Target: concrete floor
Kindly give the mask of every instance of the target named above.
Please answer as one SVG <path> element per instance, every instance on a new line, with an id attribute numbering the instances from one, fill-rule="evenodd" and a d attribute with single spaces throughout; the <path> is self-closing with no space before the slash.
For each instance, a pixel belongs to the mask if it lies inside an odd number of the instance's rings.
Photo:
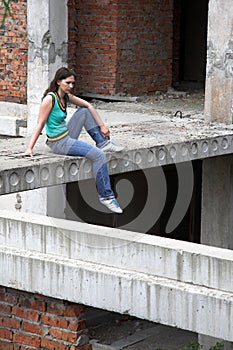
<path id="1" fill-rule="evenodd" d="M 89 308 L 87 312 L 87 325 L 89 329 L 91 341 L 93 345 L 93 350 L 119 350 L 123 349 L 132 350 L 140 350 L 144 349 L 149 350 L 180 350 L 192 342 L 197 342 L 197 334 L 179 329 L 174 328 L 139 319 L 125 315 L 116 314 L 101 310 Z"/>

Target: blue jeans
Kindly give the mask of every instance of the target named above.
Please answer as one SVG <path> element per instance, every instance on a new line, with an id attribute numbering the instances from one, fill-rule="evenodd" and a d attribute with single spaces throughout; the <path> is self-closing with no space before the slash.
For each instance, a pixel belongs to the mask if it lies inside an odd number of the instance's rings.
<path id="1" fill-rule="evenodd" d="M 115 197 L 111 187 L 108 171 L 106 163 L 106 158 L 105 153 L 98 148 L 108 142 L 108 139 L 103 136 L 98 125 L 92 115 L 87 108 L 81 108 L 76 111 L 68 122 L 67 127 L 69 130 L 69 134 L 63 138 L 57 141 L 48 141 L 46 142 L 49 147 L 53 153 L 60 154 L 75 156 L 83 156 L 89 158 L 93 163 L 93 171 L 96 183 L 97 190 L 100 198 L 113 198 Z M 85 142 L 78 140 L 78 138 L 83 126 L 89 134 L 96 143 L 96 147 Z"/>

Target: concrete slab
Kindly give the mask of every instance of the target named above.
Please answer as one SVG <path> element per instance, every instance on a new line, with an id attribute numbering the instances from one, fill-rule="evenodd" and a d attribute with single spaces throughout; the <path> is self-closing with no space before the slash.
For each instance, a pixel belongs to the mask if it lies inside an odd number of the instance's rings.
<path id="1" fill-rule="evenodd" d="M 141 169 L 154 167 L 206 158 L 231 154 L 233 150 L 233 125 L 228 125 L 217 123 L 207 123 L 201 118 L 182 118 L 166 116 L 159 114 L 148 114 L 126 113 L 117 116 L 117 124 L 112 121 L 111 132 L 113 140 L 124 145 L 126 149 L 118 154 L 112 154 L 107 156 L 109 170 L 110 174 L 116 174 Z M 45 136 L 42 134 L 35 148 L 35 158 L 16 158 L 16 154 L 24 151 L 29 141 L 27 138 L 17 139 L 0 140 L 0 194 L 10 193 L 87 179 L 92 177 L 91 165 L 88 160 L 78 157 L 58 156 L 50 153 L 45 145 Z M 104 121 L 108 117 L 108 125 L 111 125 L 111 118 L 114 114 L 102 113 Z M 86 135 L 82 134 L 81 139 L 92 142 Z"/>

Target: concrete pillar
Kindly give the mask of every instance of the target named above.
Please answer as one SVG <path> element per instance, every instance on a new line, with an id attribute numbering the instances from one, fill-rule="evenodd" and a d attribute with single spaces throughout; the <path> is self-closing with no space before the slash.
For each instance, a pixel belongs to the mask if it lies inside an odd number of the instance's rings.
<path id="1" fill-rule="evenodd" d="M 233 11 L 233 4 L 232 0 L 209 0 L 208 28 L 207 51 L 206 83 L 205 100 L 205 118 L 209 121 L 218 121 L 226 123 L 232 123 L 233 119 L 233 110 L 232 106 L 233 94 L 233 19 L 232 15 Z"/>
<path id="2" fill-rule="evenodd" d="M 67 60 L 68 22 L 67 15 L 68 11 L 67 6 L 67 2 L 63 0 L 42 0 L 38 2 L 33 0 L 27 0 L 28 38 L 29 38 L 28 59 L 28 75 L 27 79 L 28 113 L 28 134 L 30 135 L 35 125 L 42 96 L 55 72 L 60 66 L 66 65 Z"/>
<path id="3" fill-rule="evenodd" d="M 205 119 L 208 121 L 217 121 L 227 123 L 233 123 L 233 108 L 232 104 L 233 98 L 233 19 L 232 15 L 233 11 L 233 4 L 232 0 L 227 0 L 223 2 L 220 0 L 209 0 L 208 27 L 207 52 L 206 82 L 205 87 Z M 232 226 L 232 211 L 233 207 L 232 196 L 232 156 L 212 158 L 203 161 L 202 219 L 201 228 L 201 243 L 211 245 L 233 249 Z M 203 346 L 203 350 L 207 350 L 217 342 L 217 339 L 211 338 L 204 335 L 199 335 L 199 341 Z M 233 349 L 232 343 L 227 342 L 224 346 L 225 350 Z"/>
<path id="4" fill-rule="evenodd" d="M 202 195 L 202 211 L 201 234 L 201 243 L 208 245 L 231 249 L 233 249 L 233 235 L 232 231 L 233 225 L 232 219 L 233 203 L 232 186 L 233 188 L 232 175 L 232 166 L 233 156 L 229 155 L 219 157 L 209 158 L 203 161 Z"/>
<path id="5" fill-rule="evenodd" d="M 233 221 L 232 217 L 233 205 L 233 174 L 232 172 L 233 156 L 229 155 L 225 156 L 210 158 L 203 160 L 202 194 L 202 207 L 201 230 L 201 242 L 202 244 L 231 249 L 233 249 Z M 205 335 L 199 334 L 199 343 L 203 346 L 203 350 L 208 350 L 218 342 L 222 341 Z M 233 350 L 233 343 L 225 342 L 224 345 L 224 350 Z"/>
<path id="6" fill-rule="evenodd" d="M 230 0 L 223 1 L 219 0 L 209 0 L 208 25 L 207 52 L 206 82 L 205 87 L 205 119 L 208 121 L 217 121 L 227 123 L 232 123 L 233 119 L 233 110 L 232 106 L 233 96 L 233 19 L 232 15 L 233 9 L 233 2 Z M 203 162 L 202 218 L 201 229 L 201 243 L 211 245 L 233 249 L 232 228 L 232 156 L 205 159 Z M 199 340 L 205 349 L 209 349 L 218 340 L 200 335 Z M 231 343 L 225 344 L 225 349 L 232 349 Z"/>
<path id="7" fill-rule="evenodd" d="M 68 20 L 68 14 L 67 1 L 61 0 L 40 0 L 42 1 L 27 0 L 27 19 L 29 44 L 28 55 L 28 66 L 27 89 L 28 103 L 27 135 L 31 135 L 36 123 L 40 104 L 43 93 L 47 88 L 56 71 L 59 67 L 67 65 Z M 56 188 L 34 190 L 29 193 L 22 194 L 22 201 L 26 203 L 26 211 L 31 211 L 35 207 L 33 203 L 41 203 L 40 210 L 37 206 L 37 213 L 53 215 L 57 217 L 63 217 L 64 211 L 62 207 L 56 205 L 65 202 L 64 189 L 59 189 L 56 185 Z M 54 197 L 59 192 L 62 194 L 61 199 L 55 203 Z"/>

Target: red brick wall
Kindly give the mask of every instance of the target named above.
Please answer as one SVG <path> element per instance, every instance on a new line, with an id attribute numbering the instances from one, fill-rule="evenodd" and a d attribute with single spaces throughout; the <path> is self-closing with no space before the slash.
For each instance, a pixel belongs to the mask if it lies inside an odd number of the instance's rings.
<path id="1" fill-rule="evenodd" d="M 69 0 L 69 66 L 75 69 L 78 76 L 77 92 L 87 92 L 107 94 L 126 93 L 134 95 L 161 90 L 166 90 L 172 83 L 172 68 L 173 0 L 138 0 L 134 1 L 122 0 Z"/>
<path id="2" fill-rule="evenodd" d="M 124 91 L 136 95 L 143 92 L 152 92 L 158 90 L 165 90 L 171 85 L 172 73 L 172 47 L 173 25 L 173 0 L 153 0 L 139 0 L 132 2 L 125 0 L 120 0 L 118 8 L 118 62 L 117 87 L 119 91 Z"/>
<path id="3" fill-rule="evenodd" d="M 133 95 L 139 95 L 145 92 L 151 92 L 159 90 L 166 90 L 172 83 L 172 40 L 173 30 L 172 26 L 173 14 L 173 0 L 138 0 L 131 2 L 127 0 L 68 0 L 69 14 L 69 26 L 68 65 L 74 69 L 78 75 L 78 81 L 77 92 L 87 92 L 107 94 L 127 93 Z M 27 51 L 28 47 L 26 18 L 27 0 L 12 0 L 10 4 L 15 19 L 7 18 L 5 27 L 0 29 L 0 101 L 27 103 Z M 3 16 L 3 7 L 1 2 L 0 9 L 0 21 Z"/>
<path id="4" fill-rule="evenodd" d="M 116 82 L 117 47 L 116 36 L 117 38 L 117 4 L 118 0 L 102 0 L 98 1 L 94 0 L 68 0 L 69 12 L 69 39 L 68 54 L 69 58 L 68 63 L 70 67 L 74 68 L 78 76 L 78 83 L 77 90 L 80 92 L 90 92 L 108 94 L 114 94 L 116 91 L 115 80 Z"/>
<path id="5" fill-rule="evenodd" d="M 0 39 L 1 43 L 0 48 L 0 101 L 21 103 L 25 104 L 27 99 L 27 52 L 28 48 L 27 31 L 27 0 L 17 0 L 19 1 L 11 0 L 10 6 L 14 19 L 10 18 L 8 14 L 4 27 L 0 27 Z M 0 23 L 2 23 L 4 9 L 1 0 L 0 5 Z"/>
<path id="6" fill-rule="evenodd" d="M 91 350 L 91 345 L 85 343 L 85 336 L 87 333 L 86 324 L 84 318 L 84 307 L 76 304 L 39 295 L 3 287 L 0 287 L 0 350 L 33 350 L 37 349 L 60 350 Z M 80 337 L 84 337 L 84 343 L 79 346 L 75 345 Z"/>

